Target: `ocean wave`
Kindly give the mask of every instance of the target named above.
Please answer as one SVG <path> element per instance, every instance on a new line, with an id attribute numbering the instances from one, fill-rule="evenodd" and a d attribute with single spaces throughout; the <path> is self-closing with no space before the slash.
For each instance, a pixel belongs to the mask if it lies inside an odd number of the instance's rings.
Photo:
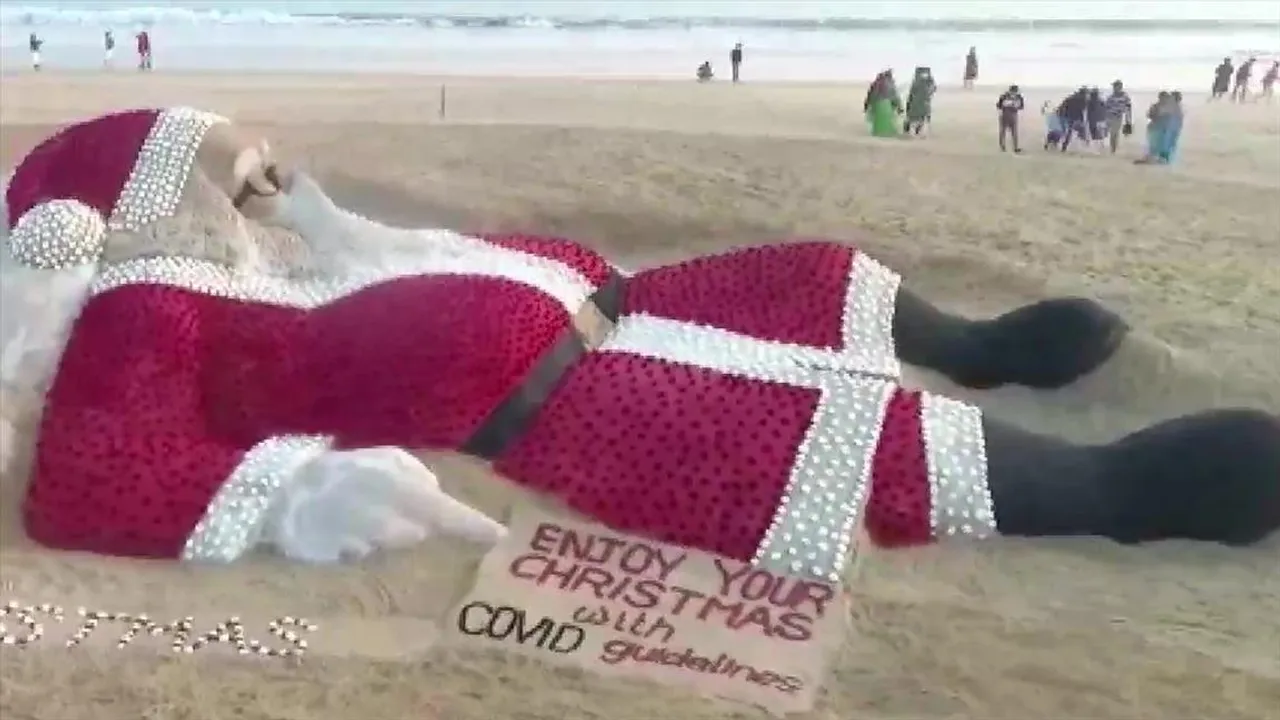
<path id="1" fill-rule="evenodd" d="M 848 17 L 817 19 L 750 17 L 711 17 L 581 18 L 516 15 L 477 15 L 362 13 L 356 12 L 325 14 L 271 12 L 264 10 L 214 10 L 145 6 L 109 9 L 70 9 L 5 5 L 0 7 L 0 22 L 7 25 L 33 26 L 66 24 L 105 26 L 206 25 L 390 25 L 482 30 L 555 29 L 570 31 L 611 30 L 664 30 L 710 28 L 805 31 L 866 31 L 1049 32 L 1083 31 L 1108 32 L 1209 32 L 1238 30 L 1280 30 L 1280 20 L 1055 19 L 1025 20 L 1009 18 L 971 19 L 875 19 Z"/>

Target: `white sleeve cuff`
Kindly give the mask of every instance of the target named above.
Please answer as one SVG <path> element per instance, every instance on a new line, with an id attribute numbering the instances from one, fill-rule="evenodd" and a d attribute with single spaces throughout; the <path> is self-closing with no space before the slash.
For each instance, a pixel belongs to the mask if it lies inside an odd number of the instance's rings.
<path id="1" fill-rule="evenodd" d="M 292 483 L 303 465 L 330 448 L 332 439 L 324 436 L 278 436 L 260 442 L 249 451 L 214 496 L 205 514 L 187 540 L 182 553 L 182 560 L 227 563 L 233 562 L 262 541 L 273 505 L 279 497 Z"/>

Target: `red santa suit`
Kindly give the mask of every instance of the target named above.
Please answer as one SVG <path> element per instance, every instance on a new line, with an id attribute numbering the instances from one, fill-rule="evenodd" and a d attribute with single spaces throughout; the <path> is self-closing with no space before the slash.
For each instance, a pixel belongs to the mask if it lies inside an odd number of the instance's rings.
<path id="1" fill-rule="evenodd" d="M 621 281 L 604 257 L 569 241 L 521 236 L 474 237 L 443 230 L 407 231 L 419 250 L 320 277 L 289 279 L 244 273 L 202 259 L 150 257 L 101 266 L 70 333 L 46 402 L 24 518 L 31 537 L 52 547 L 139 556 L 233 560 L 255 545 L 280 495 L 296 480 L 298 466 L 331 449 L 389 446 L 481 452 L 512 480 L 543 492 L 612 527 L 794 573 L 829 579 L 839 576 L 864 509 L 873 538 L 892 545 L 949 535 L 993 533 L 996 519 L 987 487 L 980 414 L 965 404 L 900 388 L 891 333 L 898 276 L 850 246 L 818 242 L 752 248 L 638 273 Z M 103 230 L 172 213 L 209 116 L 189 111 L 114 115 L 70 128 L 30 153 L 8 185 L 9 250 L 18 261 L 37 267 L 60 267 L 98 257 Z M 297 205 L 299 231 L 311 243 L 338 232 L 374 246 L 387 229 L 339 210 L 323 199 Z M 572 325 L 577 311 L 621 283 L 616 326 L 601 347 L 585 350 Z M 492 429 L 513 401 L 527 409 L 517 432 L 481 451 L 477 437 Z"/>

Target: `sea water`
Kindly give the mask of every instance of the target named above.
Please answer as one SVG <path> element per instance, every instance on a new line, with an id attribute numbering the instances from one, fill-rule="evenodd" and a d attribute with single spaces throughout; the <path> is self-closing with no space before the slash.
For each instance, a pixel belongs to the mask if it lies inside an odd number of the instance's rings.
<path id="1" fill-rule="evenodd" d="M 691 80 L 697 64 L 710 60 L 720 78 L 728 75 L 728 53 L 734 42 L 744 44 L 743 76 L 746 81 L 865 81 L 884 68 L 905 74 L 918 65 L 928 65 L 942 84 L 960 83 L 966 50 L 975 45 L 980 58 L 980 83 L 995 85 L 1105 85 L 1118 78 L 1133 87 L 1207 91 L 1214 66 L 1224 57 L 1260 56 L 1263 66 L 1280 57 L 1280 1 L 1018 2 L 727 2 L 636 1 L 422 2 L 184 2 L 101 0 L 79 3 L 5 0 L 0 6 L 0 67 L 9 72 L 29 71 L 27 35 L 35 31 L 45 42 L 42 53 L 45 69 L 102 69 L 102 32 L 109 29 L 116 34 L 115 71 L 125 71 L 134 64 L 134 33 L 145 28 L 151 33 L 156 70 L 368 72 L 400 72 L 438 75 L 563 76 Z"/>

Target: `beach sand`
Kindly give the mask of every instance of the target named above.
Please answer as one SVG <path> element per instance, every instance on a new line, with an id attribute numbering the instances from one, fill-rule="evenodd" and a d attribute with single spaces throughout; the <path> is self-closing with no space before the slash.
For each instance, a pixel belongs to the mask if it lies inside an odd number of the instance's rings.
<path id="1" fill-rule="evenodd" d="M 312 169 L 343 202 L 388 221 L 472 229 L 518 228 L 585 239 L 633 267 L 791 235 L 851 239 L 906 275 L 907 282 L 952 307 L 984 314 L 1051 293 L 1097 296 L 1133 319 L 1135 335 L 1110 365 L 1063 392 L 970 395 L 991 412 L 1081 440 L 1103 439 L 1180 412 L 1237 403 L 1280 411 L 1280 112 L 1260 106 L 1210 106 L 1192 96 L 1180 163 L 1168 168 L 1134 166 L 1139 135 L 1116 157 L 1042 155 L 1042 122 L 1034 109 L 1025 115 L 1025 156 L 1000 155 L 995 146 L 994 90 L 940 91 L 928 139 L 871 140 L 861 118 L 862 87 L 434 79 L 372 76 L 62 75 L 3 76 L 0 163 L 7 168 L 57 124 L 123 106 L 187 104 L 220 112 L 266 132 L 281 155 Z M 1173 543 L 1131 548 L 1093 540 L 1001 541 L 867 555 L 853 581 L 852 632 L 833 662 L 814 720 L 901 718 L 1265 718 L 1280 707 L 1280 542 L 1244 550 Z M 479 554 L 444 541 L 352 566 L 316 568 L 258 559 L 227 568 L 190 568 L 42 552 L 24 540 L 16 516 L 21 482 L 3 479 L 0 562 L 4 598 L 202 618 L 307 615 L 321 623 L 316 654 L 300 664 L 175 657 L 154 652 L 3 650 L 0 711 L 7 720 L 219 719 L 630 720 L 765 717 L 760 711 L 695 696 L 676 688 L 604 678 L 505 654 L 431 647 L 437 624 L 468 586 Z M 517 492 L 488 485 L 462 492 L 495 514 L 521 499 Z M 451 461 L 435 467 L 447 487 L 460 489 L 479 468 Z M 1026 91 L 1032 109 L 1061 93 Z M 446 118 L 439 119 L 441 82 L 448 82 Z"/>

